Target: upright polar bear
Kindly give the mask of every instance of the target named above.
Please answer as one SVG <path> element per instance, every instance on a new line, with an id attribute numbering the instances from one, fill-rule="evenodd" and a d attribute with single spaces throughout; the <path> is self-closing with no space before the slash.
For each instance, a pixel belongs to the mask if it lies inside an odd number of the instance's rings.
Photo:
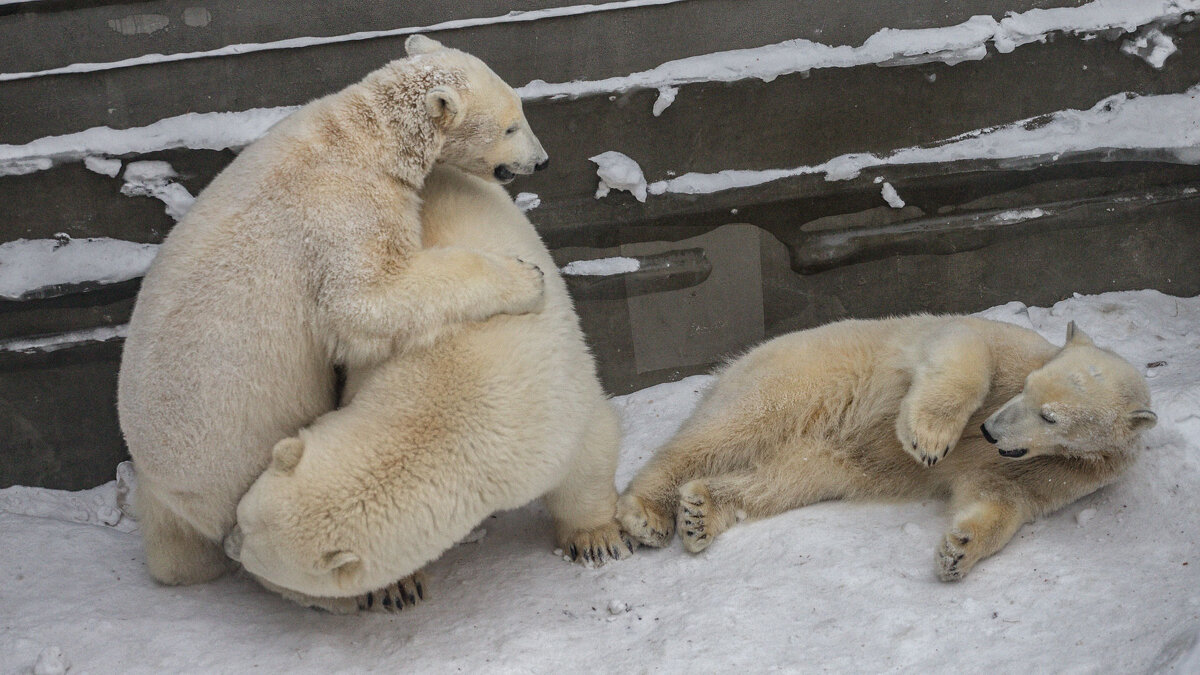
<path id="1" fill-rule="evenodd" d="M 613 484 L 620 439 L 618 418 L 602 392 L 564 283 L 533 227 L 499 187 L 450 169 L 438 169 L 429 178 L 423 215 L 426 247 L 456 246 L 521 257 L 547 269 L 545 307 L 538 315 L 502 316 L 465 326 L 431 346 L 398 354 L 376 367 L 349 371 L 346 389 L 347 404 L 275 446 L 272 463 L 238 505 L 238 525 L 227 540 L 227 551 L 252 573 L 276 585 L 322 600 L 295 599 L 336 611 L 349 611 L 378 602 L 387 610 L 414 603 L 420 590 L 415 582 L 384 586 L 412 574 L 461 538 L 494 510 L 517 507 L 543 495 L 556 524 L 558 544 L 566 551 L 592 562 L 628 556 L 632 548 L 615 519 L 616 492 Z M 333 601 L 370 592 L 363 600 Z"/>
<path id="2" fill-rule="evenodd" d="M 1060 507 L 1114 480 L 1136 458 L 1138 435 L 1156 422 L 1143 376 L 1119 356 L 1098 348 L 1071 324 L 1065 348 L 1056 348 L 1032 331 L 1007 324 L 968 317 L 920 316 L 886 320 L 841 322 L 773 339 L 727 366 L 690 419 L 634 479 L 619 503 L 619 518 L 632 536 L 650 546 L 664 546 L 677 527 L 688 551 L 701 552 L 722 532 L 742 517 L 766 517 L 815 502 L 832 499 L 949 497 L 954 520 L 937 553 L 938 573 L 943 580 L 961 579 L 978 561 L 1003 547 L 1023 523 Z"/>
<path id="3" fill-rule="evenodd" d="M 548 159 L 525 120 L 518 95 L 479 60 L 416 35 L 405 44 L 410 57 L 390 63 L 343 90 L 309 104 L 275 126 L 215 178 L 167 238 L 144 281 L 131 320 L 119 378 L 118 413 L 139 480 L 138 504 L 149 572 L 162 583 L 187 584 L 210 580 L 229 568 L 219 543 L 235 524 L 237 502 L 268 464 L 273 445 L 335 406 L 334 363 L 363 368 L 396 350 L 421 349 L 458 323 L 539 310 L 543 300 L 542 271 L 512 256 L 450 246 L 422 248 L 418 191 L 437 160 L 500 181 L 540 168 Z"/>

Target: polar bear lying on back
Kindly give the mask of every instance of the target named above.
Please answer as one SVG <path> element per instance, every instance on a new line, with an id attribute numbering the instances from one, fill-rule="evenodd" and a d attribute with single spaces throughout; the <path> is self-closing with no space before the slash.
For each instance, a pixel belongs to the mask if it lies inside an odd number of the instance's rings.
<path id="1" fill-rule="evenodd" d="M 237 526 L 227 541 L 226 551 L 252 573 L 276 585 L 320 600 L 294 599 L 335 611 L 349 611 L 378 602 L 386 609 L 412 604 L 421 590 L 414 581 L 387 586 L 433 560 L 495 510 L 515 508 L 543 495 L 555 523 L 560 547 L 592 563 L 628 556 L 632 548 L 615 519 L 616 492 L 613 484 L 620 439 L 618 418 L 602 391 L 564 283 L 534 228 L 500 187 L 450 169 L 438 169 L 429 177 L 423 214 L 426 247 L 456 246 L 530 260 L 546 271 L 545 309 L 535 315 L 501 316 L 463 327 L 431 346 L 395 355 L 377 367 L 349 371 L 346 389 L 347 404 L 275 446 L 271 464 L 240 502 Z M 364 604 L 349 597 L 369 593 Z"/>
<path id="2" fill-rule="evenodd" d="M 118 413 L 139 480 L 138 509 L 150 574 L 165 584 L 188 584 L 209 580 L 229 569 L 219 544 L 235 523 L 237 502 L 270 461 L 271 447 L 335 406 L 334 364 L 362 367 L 387 357 L 393 350 L 420 349 L 461 323 L 538 311 L 543 301 L 542 272 L 510 254 L 450 246 L 423 247 L 418 192 L 436 161 L 453 165 L 473 174 L 504 180 L 543 166 L 547 156 L 526 123 L 518 95 L 479 60 L 417 35 L 405 44 L 410 58 L 391 62 L 356 84 L 301 108 L 240 154 L 205 190 L 167 238 L 144 281 L 131 321 L 119 378 Z"/>
<path id="3" fill-rule="evenodd" d="M 631 535 L 646 545 L 664 546 L 678 527 L 686 549 L 698 553 L 740 518 L 769 516 L 819 501 L 833 499 L 949 497 L 954 521 L 937 552 L 938 572 L 943 580 L 961 579 L 979 560 L 1003 548 L 1023 523 L 1065 505 L 1114 480 L 1137 457 L 1139 433 L 1155 424 L 1146 382 L 1132 366 L 1115 354 L 1098 348 L 1071 323 L 1065 348 L 1057 349 L 1031 330 L 978 318 L 917 316 L 885 320 L 840 322 L 770 340 L 727 366 L 682 430 L 639 472 L 621 499 L 618 516 Z"/>

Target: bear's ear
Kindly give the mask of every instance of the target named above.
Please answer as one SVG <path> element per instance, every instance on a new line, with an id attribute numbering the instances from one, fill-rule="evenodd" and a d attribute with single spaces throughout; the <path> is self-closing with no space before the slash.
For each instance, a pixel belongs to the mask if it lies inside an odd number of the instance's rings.
<path id="1" fill-rule="evenodd" d="M 304 444 L 301 439 L 293 437 L 279 441 L 272 450 L 272 457 L 271 468 L 280 473 L 291 474 L 299 463 L 304 451 Z"/>
<path id="2" fill-rule="evenodd" d="M 1153 412 L 1147 409 L 1140 409 L 1131 412 L 1128 417 L 1131 429 L 1135 431 L 1144 431 L 1152 428 L 1156 425 L 1157 419 L 1157 415 Z"/>
<path id="3" fill-rule="evenodd" d="M 436 51 L 444 48 L 440 42 L 419 34 L 414 34 L 405 40 L 405 49 L 407 56 L 411 57 Z"/>
<path id="4" fill-rule="evenodd" d="M 461 120 L 463 113 L 463 102 L 459 93 L 449 86 L 439 85 L 429 90 L 425 97 L 426 107 L 429 115 L 440 122 L 443 127 L 448 129 L 454 127 Z"/>
<path id="5" fill-rule="evenodd" d="M 343 550 L 327 552 L 322 558 L 319 567 L 319 571 L 330 572 L 359 563 L 361 559 L 358 555 L 350 551 Z"/>
<path id="6" fill-rule="evenodd" d="M 1082 330 L 1078 328 L 1073 320 L 1068 323 L 1066 338 L 1066 346 L 1094 346 L 1093 342 Z"/>

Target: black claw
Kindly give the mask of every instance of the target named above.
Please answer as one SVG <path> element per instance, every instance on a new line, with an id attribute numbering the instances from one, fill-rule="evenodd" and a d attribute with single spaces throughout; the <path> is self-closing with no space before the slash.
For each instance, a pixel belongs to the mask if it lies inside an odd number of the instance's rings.
<path id="1" fill-rule="evenodd" d="M 415 582 L 415 587 L 418 598 L 422 600 L 424 599 L 424 594 L 423 585 L 419 581 Z"/>
<path id="2" fill-rule="evenodd" d="M 619 552 L 616 545 L 610 545 L 608 550 L 611 557 L 614 560 L 619 558 Z"/>
<path id="3" fill-rule="evenodd" d="M 569 554 L 572 560 L 577 560 L 579 556 L 578 549 L 573 543 L 569 548 Z"/>
<path id="4" fill-rule="evenodd" d="M 690 537 L 695 535 L 694 531 L 690 530 L 686 530 L 686 535 Z"/>
<path id="5" fill-rule="evenodd" d="M 404 599 L 406 603 L 409 607 L 416 605 L 416 597 L 409 591 L 405 590 L 404 595 Z"/>
<path id="6" fill-rule="evenodd" d="M 374 596 L 373 592 L 368 592 L 366 599 L 366 604 L 368 609 L 372 608 L 374 604 Z"/>
<path id="7" fill-rule="evenodd" d="M 382 601 L 383 607 L 391 609 L 393 603 L 392 598 L 390 594 L 384 594 Z"/>
<path id="8" fill-rule="evenodd" d="M 915 449 L 919 446 L 918 445 L 917 441 L 914 440 L 912 443 L 912 448 Z"/>

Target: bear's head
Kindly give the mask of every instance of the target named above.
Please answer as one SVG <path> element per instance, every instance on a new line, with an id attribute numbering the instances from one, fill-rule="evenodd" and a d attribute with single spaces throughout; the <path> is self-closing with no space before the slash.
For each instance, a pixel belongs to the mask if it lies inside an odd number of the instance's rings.
<path id="1" fill-rule="evenodd" d="M 1060 352 L 1042 367 L 1028 375 L 1022 391 L 988 418 L 981 427 L 984 438 L 997 447 L 1000 455 L 1011 458 L 1027 458 L 1050 454 L 1095 459 L 1105 451 L 1129 449 L 1139 433 L 1154 426 L 1158 417 L 1150 409 L 1150 394 L 1144 378 L 1130 363 L 1109 351 L 1097 347 L 1072 321 L 1068 326 L 1066 344 Z"/>
<path id="2" fill-rule="evenodd" d="M 443 141 L 438 160 L 475 175 L 505 183 L 520 175 L 530 174 L 548 166 L 549 158 L 525 117 L 520 96 L 480 59 L 421 35 L 413 35 L 404 43 L 408 58 L 405 65 L 424 75 L 423 108 L 442 135 Z"/>
<path id="3" fill-rule="evenodd" d="M 336 493 L 338 474 L 315 465 L 319 462 L 302 462 L 306 444 L 299 438 L 288 438 L 277 443 L 273 450 L 271 463 L 239 503 L 237 511 L 237 524 L 224 541 L 225 553 L 251 573 L 279 586 L 318 597 L 344 597 L 358 594 L 367 565 L 361 552 L 355 550 L 355 535 L 339 527 L 339 523 L 347 521 L 346 510 L 365 509 L 365 505 L 358 501 L 343 503 L 331 502 L 329 498 Z M 304 488 L 315 478 L 314 473 L 325 477 L 326 490 L 311 491 Z"/>

